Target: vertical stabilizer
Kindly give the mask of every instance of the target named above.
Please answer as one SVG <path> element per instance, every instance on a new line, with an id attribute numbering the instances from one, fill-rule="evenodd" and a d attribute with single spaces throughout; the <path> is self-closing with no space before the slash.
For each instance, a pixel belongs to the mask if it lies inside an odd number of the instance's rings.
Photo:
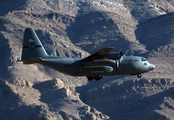
<path id="1" fill-rule="evenodd" d="M 47 56 L 48 56 L 44 48 L 35 32 L 32 28 L 26 28 L 24 34 L 23 47 L 22 52 L 22 56 L 21 60 L 25 63 L 27 64 L 34 63 L 38 62 L 45 58 Z"/>

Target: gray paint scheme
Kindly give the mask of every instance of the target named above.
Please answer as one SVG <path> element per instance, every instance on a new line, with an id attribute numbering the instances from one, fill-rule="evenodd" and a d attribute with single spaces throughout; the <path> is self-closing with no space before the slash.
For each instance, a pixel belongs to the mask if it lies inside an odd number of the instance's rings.
<path id="1" fill-rule="evenodd" d="M 114 48 L 104 48 L 85 58 L 72 58 L 56 56 L 51 56 L 47 54 L 43 46 L 40 41 L 35 32 L 32 28 L 26 28 L 25 32 L 24 33 L 24 37 L 22 55 L 21 61 L 22 59 L 24 65 L 25 64 L 29 64 L 38 63 L 56 70 L 69 75 L 74 76 L 85 76 L 90 80 L 94 79 L 99 80 L 104 76 L 123 75 L 127 74 L 132 75 L 136 75 L 140 78 L 141 77 L 141 73 L 144 73 L 152 70 L 156 67 L 155 66 L 147 61 L 144 57 L 136 56 L 126 56 L 121 53 L 117 53 L 111 52 Z"/>

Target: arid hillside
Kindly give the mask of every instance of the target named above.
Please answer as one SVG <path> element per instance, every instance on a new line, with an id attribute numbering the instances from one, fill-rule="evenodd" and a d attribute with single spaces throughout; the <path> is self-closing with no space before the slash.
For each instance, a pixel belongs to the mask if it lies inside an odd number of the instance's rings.
<path id="1" fill-rule="evenodd" d="M 19 2 L 7 0 L 0 0 L 0 119 L 5 120 L 31 120 L 35 119 L 40 120 L 90 120 L 141 120 L 172 120 L 174 116 L 174 64 L 174 0 L 160 0 L 156 1 L 152 0 L 86 0 L 44 0 L 40 1 L 28 0 L 17 0 Z M 151 72 L 143 74 L 141 79 L 134 76 L 113 76 L 105 77 L 99 81 L 87 81 L 86 77 L 73 77 L 37 64 L 29 65 L 24 65 L 20 62 L 17 62 L 21 57 L 24 30 L 29 27 L 34 28 L 45 48 L 48 54 L 57 56 L 76 57 L 85 57 L 104 47 L 115 47 L 114 52 L 118 52 L 122 51 L 125 55 L 134 55 L 146 57 L 150 63 L 155 64 L 156 68 Z"/>

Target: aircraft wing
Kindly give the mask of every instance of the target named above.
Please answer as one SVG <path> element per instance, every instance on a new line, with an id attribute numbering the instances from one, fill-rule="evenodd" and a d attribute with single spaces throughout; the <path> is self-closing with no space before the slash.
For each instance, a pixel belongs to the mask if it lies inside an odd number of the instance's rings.
<path id="1" fill-rule="evenodd" d="M 89 56 L 81 60 L 84 62 L 87 61 L 92 61 L 93 60 L 105 58 L 105 56 L 109 54 L 113 49 L 114 48 L 103 48 L 101 49 L 93 54 L 92 54 Z"/>

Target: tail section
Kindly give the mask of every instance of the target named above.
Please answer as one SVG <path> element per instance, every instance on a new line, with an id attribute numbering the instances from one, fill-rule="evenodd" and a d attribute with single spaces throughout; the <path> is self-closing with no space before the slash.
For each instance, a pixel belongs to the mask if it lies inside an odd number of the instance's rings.
<path id="1" fill-rule="evenodd" d="M 38 37 L 35 32 L 32 28 L 26 28 L 24 34 L 23 48 L 22 52 L 22 56 L 21 60 L 22 60 L 24 64 L 29 64 L 41 62 L 43 58 L 44 59 L 47 55 L 48 57 L 48 55 L 45 50 Z"/>

